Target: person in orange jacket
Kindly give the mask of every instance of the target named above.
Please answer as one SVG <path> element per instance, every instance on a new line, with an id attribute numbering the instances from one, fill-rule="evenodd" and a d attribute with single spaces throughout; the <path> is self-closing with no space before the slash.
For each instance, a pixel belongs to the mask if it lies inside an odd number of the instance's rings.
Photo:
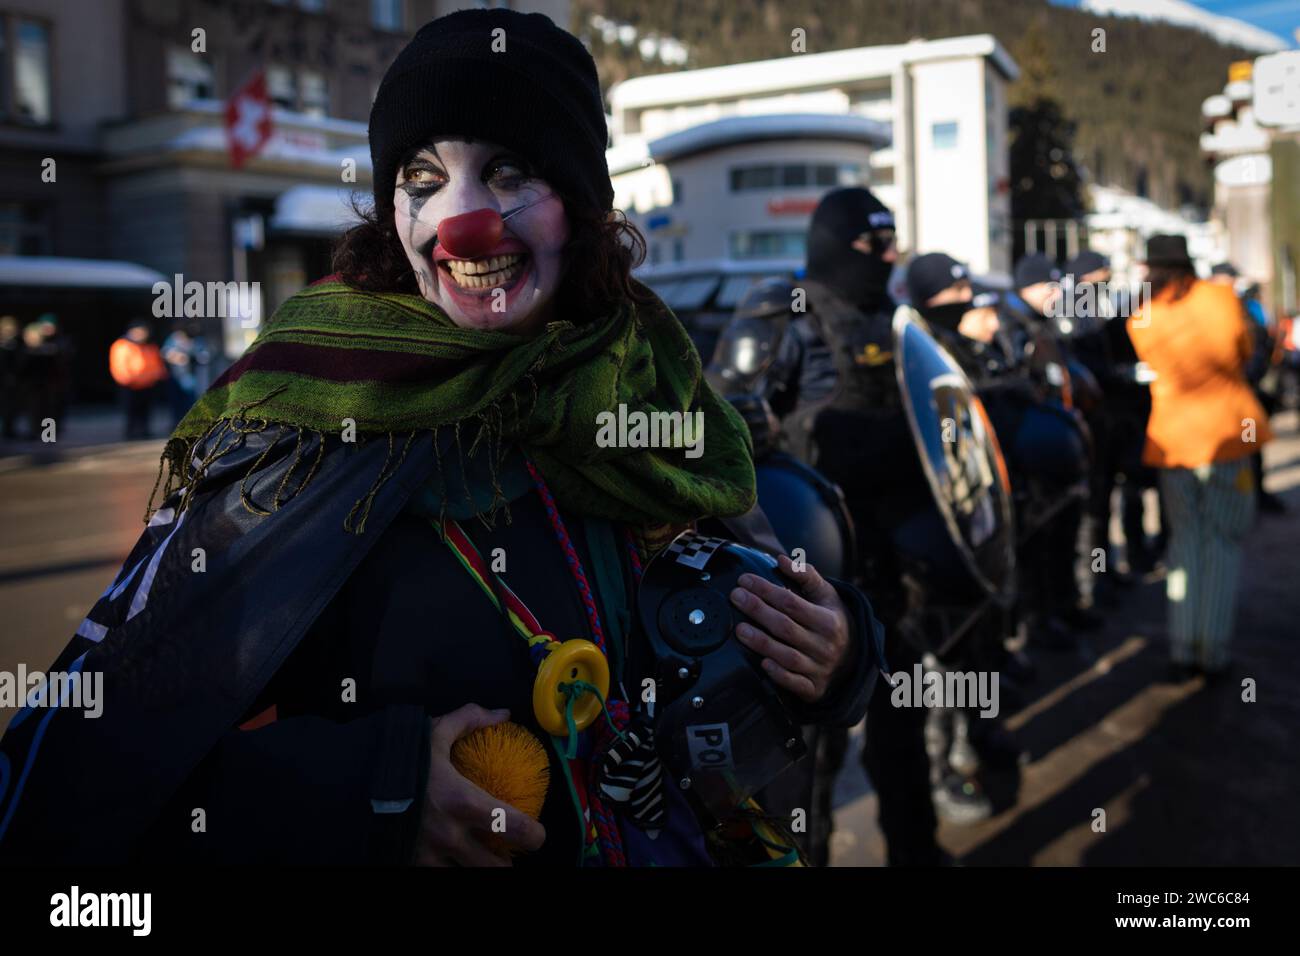
<path id="1" fill-rule="evenodd" d="M 158 346 L 151 341 L 152 334 L 149 322 L 136 319 L 111 346 L 109 355 L 110 373 L 122 392 L 126 411 L 125 439 L 150 438 L 150 417 L 157 385 L 167 377 L 167 371 Z"/>
<path id="2" fill-rule="evenodd" d="M 1181 677 L 1197 670 L 1210 674 L 1222 673 L 1228 664 L 1242 542 L 1255 517 L 1256 501 L 1251 457 L 1271 436 L 1266 415 L 1245 379 L 1244 368 L 1253 346 L 1240 306 L 1231 289 L 1198 279 L 1183 236 L 1157 235 L 1148 240 L 1149 299 L 1129 321 L 1129 333 L 1138 356 L 1155 374 L 1143 462 L 1161 469 L 1161 489 L 1171 526 L 1167 581 L 1172 665 Z"/>

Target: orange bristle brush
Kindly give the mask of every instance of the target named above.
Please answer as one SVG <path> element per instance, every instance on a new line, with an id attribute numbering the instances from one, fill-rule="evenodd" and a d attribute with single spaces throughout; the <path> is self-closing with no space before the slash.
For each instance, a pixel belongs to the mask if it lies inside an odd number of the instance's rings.
<path id="1" fill-rule="evenodd" d="M 536 821 L 540 816 L 549 784 L 549 760 L 544 746 L 535 735 L 521 725 L 507 722 L 479 728 L 454 743 L 450 757 L 454 768 L 464 777 L 503 803 L 512 806 Z M 507 846 L 493 833 L 485 843 L 498 852 L 504 852 Z"/>

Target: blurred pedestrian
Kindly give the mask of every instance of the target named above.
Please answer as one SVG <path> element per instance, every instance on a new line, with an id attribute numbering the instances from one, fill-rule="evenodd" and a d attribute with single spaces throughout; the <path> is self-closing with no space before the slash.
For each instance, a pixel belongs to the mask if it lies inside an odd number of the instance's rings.
<path id="1" fill-rule="evenodd" d="M 56 427 L 65 416 L 70 382 L 71 344 L 59 330 L 56 317 L 47 312 L 23 329 L 22 337 L 24 353 L 19 373 L 18 388 L 29 416 L 29 437 L 36 441 L 50 423 Z"/>
<path id="2" fill-rule="evenodd" d="M 173 429 L 177 425 L 197 400 L 200 393 L 199 373 L 200 367 L 208 363 L 209 357 L 206 345 L 197 326 L 178 323 L 162 345 L 162 354 L 168 370 L 166 388 Z"/>
<path id="3" fill-rule="evenodd" d="M 1211 269 L 1210 281 L 1234 290 L 1245 313 L 1254 348 L 1245 369 L 1245 377 L 1268 416 L 1272 415 L 1277 403 L 1275 392 L 1268 385 L 1276 386 L 1276 375 L 1270 376 L 1276 344 L 1268 316 L 1258 296 L 1258 285 L 1242 279 L 1238 270 L 1228 261 L 1216 265 Z M 1262 453 L 1258 449 L 1250 458 L 1255 477 L 1257 505 L 1261 512 L 1273 514 L 1286 513 L 1286 506 L 1278 496 L 1264 490 Z"/>
<path id="4" fill-rule="evenodd" d="M 1271 435 L 1265 414 L 1243 375 L 1252 349 L 1251 334 L 1240 305 L 1230 288 L 1197 278 L 1184 236 L 1156 235 L 1149 240 L 1147 263 L 1150 297 L 1128 323 L 1136 354 L 1155 372 L 1144 462 L 1161 469 L 1161 489 L 1170 523 L 1167 588 L 1172 664 L 1181 676 L 1194 669 L 1219 674 L 1228 664 L 1242 542 L 1256 514 L 1255 481 L 1249 458 Z"/>
<path id="5" fill-rule="evenodd" d="M 167 369 L 158 346 L 151 341 L 152 334 L 149 322 L 135 319 L 127 328 L 124 334 L 112 344 L 109 357 L 111 375 L 120 387 L 125 407 L 125 436 L 127 440 L 151 437 L 150 417 L 158 384 L 167 377 Z"/>
<path id="6" fill-rule="evenodd" d="M 0 416 L 3 420 L 3 438 L 15 440 L 18 436 L 16 425 L 22 402 L 22 397 L 19 386 L 20 367 L 24 359 L 24 344 L 21 337 L 21 325 L 13 315 L 0 316 Z"/>

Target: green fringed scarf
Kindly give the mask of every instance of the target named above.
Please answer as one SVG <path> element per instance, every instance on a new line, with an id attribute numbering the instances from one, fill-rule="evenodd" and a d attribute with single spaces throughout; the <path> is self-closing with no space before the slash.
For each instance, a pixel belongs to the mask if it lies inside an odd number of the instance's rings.
<path id="1" fill-rule="evenodd" d="M 179 508 L 185 508 L 196 476 L 187 468 L 195 447 L 215 433 L 260 430 L 270 426 L 330 435 L 342 435 L 350 421 L 359 441 L 385 435 L 392 449 L 396 433 L 408 432 L 402 456 L 418 431 L 452 429 L 457 450 L 499 462 L 515 446 L 537 464 L 561 507 L 583 514 L 644 526 L 679 525 L 704 517 L 743 514 L 756 500 L 750 435 L 739 415 L 704 382 L 698 353 L 678 321 L 658 299 L 642 307 L 626 302 L 613 314 L 593 322 L 553 321 L 536 337 L 458 328 L 443 312 L 417 295 L 364 293 L 331 277 L 294 295 L 277 310 L 245 353 L 206 392 L 176 428 L 162 456 L 169 468 L 163 496 L 189 483 Z M 702 456 L 688 459 L 681 448 L 598 447 L 599 414 L 624 406 L 630 413 L 703 413 Z M 372 496 L 388 474 L 388 461 L 366 500 L 357 502 L 344 525 L 360 534 Z M 221 441 L 207 443 L 209 459 Z M 349 527 L 360 506 L 360 523 Z M 462 451 L 462 431 L 470 450 Z"/>

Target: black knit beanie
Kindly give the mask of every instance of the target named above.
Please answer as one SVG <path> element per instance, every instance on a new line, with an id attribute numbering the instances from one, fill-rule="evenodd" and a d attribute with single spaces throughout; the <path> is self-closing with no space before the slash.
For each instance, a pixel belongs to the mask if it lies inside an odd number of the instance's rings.
<path id="1" fill-rule="evenodd" d="M 1061 280 L 1061 272 L 1053 259 L 1045 254 L 1036 252 L 1024 255 L 1015 265 L 1013 279 L 1016 289 L 1023 289 L 1036 284 L 1055 282 Z"/>
<path id="2" fill-rule="evenodd" d="M 961 263 L 944 253 L 932 253 L 919 256 L 912 260 L 908 266 L 906 280 L 909 297 L 913 305 L 919 307 L 932 297 L 954 285 L 961 280 L 970 278 L 969 272 Z"/>
<path id="3" fill-rule="evenodd" d="M 398 165 L 408 151 L 440 135 L 459 134 L 492 141 L 519 153 L 535 165 L 539 175 L 558 190 L 605 212 L 612 208 L 613 190 L 605 158 L 608 130 L 594 61 L 579 40 L 539 13 L 524 14 L 507 9 L 475 9 L 455 12 L 427 23 L 391 64 L 380 86 L 370 115 L 369 130 L 376 209 L 391 209 Z"/>

